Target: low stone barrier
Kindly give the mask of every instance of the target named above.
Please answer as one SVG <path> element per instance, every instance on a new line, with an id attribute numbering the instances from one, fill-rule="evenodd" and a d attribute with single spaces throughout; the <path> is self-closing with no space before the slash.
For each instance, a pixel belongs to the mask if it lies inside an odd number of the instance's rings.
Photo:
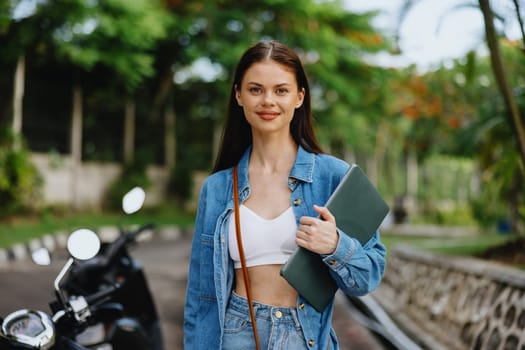
<path id="1" fill-rule="evenodd" d="M 403 329 L 425 349 L 462 349 L 491 350 L 525 350 L 525 271 L 473 258 L 453 257 L 418 251 L 411 247 L 396 247 L 389 252 L 387 270 L 382 283 L 373 295 Z"/>
<path id="2" fill-rule="evenodd" d="M 45 235 L 38 239 L 34 239 L 26 243 L 19 243 L 7 248 L 0 248 L 0 269 L 8 269 L 11 262 L 28 259 L 32 252 L 41 247 L 45 247 L 48 251 L 52 252 L 56 250 L 65 248 L 69 232 L 55 232 L 57 233 Z M 178 240 L 181 236 L 191 234 L 194 228 L 183 228 L 173 225 L 157 226 L 155 229 L 144 232 L 138 237 L 138 241 L 148 241 L 156 239 L 170 241 Z M 102 242 L 111 242 L 119 236 L 119 228 L 115 226 L 101 226 L 95 230 Z"/>

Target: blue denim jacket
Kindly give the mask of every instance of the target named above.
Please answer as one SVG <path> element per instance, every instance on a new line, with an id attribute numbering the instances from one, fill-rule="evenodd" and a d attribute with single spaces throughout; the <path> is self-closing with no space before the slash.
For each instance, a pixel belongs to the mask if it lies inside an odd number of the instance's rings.
<path id="1" fill-rule="evenodd" d="M 205 350 L 220 349 L 223 332 L 226 307 L 233 287 L 234 275 L 233 263 L 228 252 L 228 233 L 227 218 L 233 209 L 232 168 L 212 174 L 207 178 L 201 191 L 195 225 L 190 261 L 184 320 L 184 349 L 189 350 L 200 349 Z M 348 295 L 355 296 L 367 294 L 378 286 L 384 272 L 386 249 L 380 241 L 379 231 L 363 246 L 356 240 L 343 233 L 339 233 L 339 243 L 334 253 L 323 258 L 339 288 Z M 290 201 L 298 224 L 301 216 L 319 216 L 313 209 L 313 204 L 324 205 L 350 166 L 347 163 L 330 155 L 317 155 L 309 153 L 299 146 L 295 162 L 289 176 L 288 185 L 291 191 Z M 298 314 L 305 338 L 311 349 L 338 349 L 337 339 L 331 325 L 333 309 L 333 299 L 323 312 L 318 312 L 299 295 L 297 302 Z M 238 163 L 239 189 L 239 199 L 241 203 L 249 197 L 250 191 L 248 179 L 248 165 L 251 149 L 248 149 Z"/>

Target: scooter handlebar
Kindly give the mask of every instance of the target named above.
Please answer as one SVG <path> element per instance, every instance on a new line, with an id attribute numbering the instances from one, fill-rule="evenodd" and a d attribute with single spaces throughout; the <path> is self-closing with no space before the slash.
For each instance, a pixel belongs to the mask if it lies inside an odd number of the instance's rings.
<path id="1" fill-rule="evenodd" d="M 120 285 L 119 283 L 111 285 L 111 286 L 100 291 L 85 297 L 85 299 L 88 305 L 93 305 L 110 296 L 116 291 L 119 289 Z"/>
<path id="2" fill-rule="evenodd" d="M 122 235 L 109 245 L 107 250 L 104 255 L 106 259 L 103 259 L 104 264 L 111 264 L 116 256 L 117 256 L 124 246 L 130 243 L 135 241 L 138 236 L 143 232 L 150 229 L 154 228 L 154 223 L 149 223 L 140 227 L 136 230 L 131 232 L 125 233 Z"/>

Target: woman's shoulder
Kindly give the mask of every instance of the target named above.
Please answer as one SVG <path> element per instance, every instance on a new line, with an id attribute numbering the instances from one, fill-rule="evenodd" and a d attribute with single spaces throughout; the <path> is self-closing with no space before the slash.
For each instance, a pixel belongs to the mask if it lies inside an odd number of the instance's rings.
<path id="1" fill-rule="evenodd" d="M 231 171 L 231 169 L 225 169 L 218 171 L 211 174 L 207 177 L 206 178 L 203 183 L 203 188 L 209 188 L 213 189 L 220 188 L 224 189 L 226 185 L 230 181 L 229 179 Z"/>
<path id="2" fill-rule="evenodd" d="M 202 183 L 200 191 L 200 202 L 215 203 L 223 203 L 227 202 L 228 198 L 228 193 L 231 193 L 231 184 L 230 186 L 231 181 L 228 177 L 228 170 L 222 170 L 211 174 L 206 177 Z"/>
<path id="3" fill-rule="evenodd" d="M 349 163 L 344 160 L 329 154 L 317 154 L 316 157 L 317 168 L 322 172 L 327 172 L 341 176 L 345 174 L 348 170 L 350 166 Z"/>

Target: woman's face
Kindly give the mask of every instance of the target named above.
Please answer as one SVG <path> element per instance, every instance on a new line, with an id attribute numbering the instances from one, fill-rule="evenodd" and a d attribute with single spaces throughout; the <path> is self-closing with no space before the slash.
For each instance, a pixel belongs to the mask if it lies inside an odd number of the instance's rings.
<path id="1" fill-rule="evenodd" d="M 241 82 L 241 86 L 236 86 L 236 98 L 239 105 L 243 108 L 245 116 L 252 129 L 255 136 L 258 133 L 278 132 L 289 133 L 289 126 L 293 118 L 295 109 L 302 105 L 305 93 L 303 89 L 299 90 L 294 71 L 286 66 L 278 63 L 272 60 L 266 60 L 254 64 L 248 68 Z"/>

